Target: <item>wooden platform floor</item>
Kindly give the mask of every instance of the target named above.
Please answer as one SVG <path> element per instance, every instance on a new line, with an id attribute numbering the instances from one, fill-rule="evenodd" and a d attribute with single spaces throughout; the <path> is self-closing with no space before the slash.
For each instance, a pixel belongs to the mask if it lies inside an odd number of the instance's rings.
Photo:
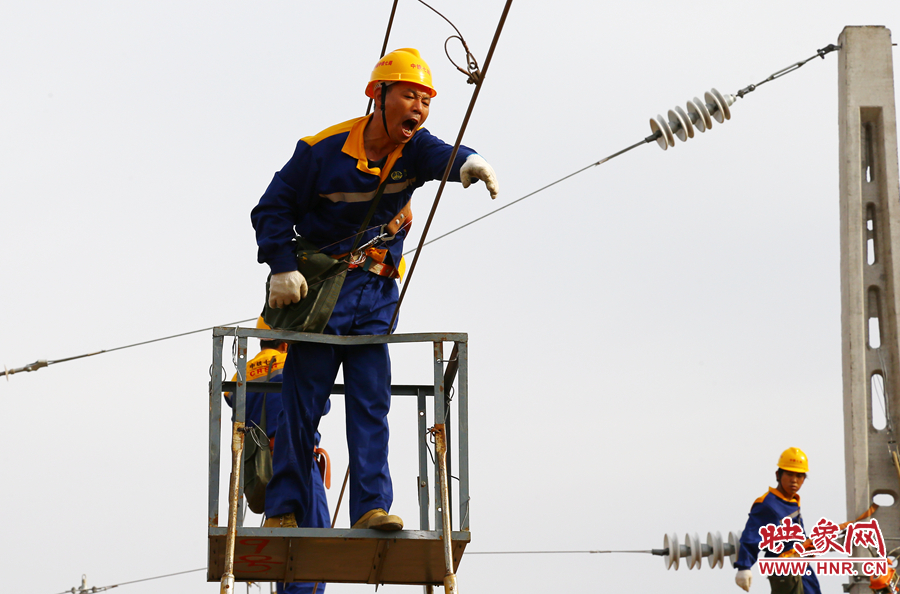
<path id="1" fill-rule="evenodd" d="M 237 530 L 234 576 L 236 581 L 302 581 L 342 583 L 442 585 L 445 572 L 441 532 L 406 530 L 395 532 L 368 530 L 306 528 L 243 528 Z M 208 581 L 218 583 L 223 575 L 227 528 L 209 528 Z M 455 573 L 470 538 L 470 532 L 451 533 Z"/>

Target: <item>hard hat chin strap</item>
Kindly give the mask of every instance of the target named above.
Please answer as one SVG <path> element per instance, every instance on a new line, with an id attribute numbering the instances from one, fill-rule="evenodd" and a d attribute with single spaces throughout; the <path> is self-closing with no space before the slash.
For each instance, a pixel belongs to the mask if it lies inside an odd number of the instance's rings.
<path id="1" fill-rule="evenodd" d="M 382 120 L 385 131 L 390 139 L 390 135 L 386 121 L 385 105 L 386 95 L 387 94 L 389 85 L 385 82 L 381 82 L 382 95 L 381 98 L 381 110 Z"/>

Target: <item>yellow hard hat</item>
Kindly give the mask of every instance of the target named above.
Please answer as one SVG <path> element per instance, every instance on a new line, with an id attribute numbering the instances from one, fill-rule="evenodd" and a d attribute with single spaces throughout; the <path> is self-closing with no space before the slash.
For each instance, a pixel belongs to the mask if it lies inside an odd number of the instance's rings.
<path id="1" fill-rule="evenodd" d="M 266 330 L 272 329 L 264 320 L 263 316 L 259 316 L 256 325 L 256 329 L 268 329 Z"/>
<path id="2" fill-rule="evenodd" d="M 807 456 L 803 451 L 796 447 L 792 447 L 785 450 L 781 455 L 778 462 L 778 468 L 788 471 L 800 473 L 807 473 L 809 469 Z"/>
<path id="3" fill-rule="evenodd" d="M 435 97 L 437 93 L 433 86 L 431 72 L 429 66 L 421 57 L 419 51 L 413 48 L 402 48 L 391 52 L 382 57 L 375 66 L 371 74 L 370 80 L 364 93 L 370 98 L 374 98 L 374 90 L 377 82 L 405 82 L 414 83 L 428 89 L 431 97 Z"/>

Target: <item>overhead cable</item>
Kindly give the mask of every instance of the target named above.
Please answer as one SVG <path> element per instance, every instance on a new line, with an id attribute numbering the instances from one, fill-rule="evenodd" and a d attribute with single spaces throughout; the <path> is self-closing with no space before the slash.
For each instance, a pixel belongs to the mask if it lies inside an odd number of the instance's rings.
<path id="1" fill-rule="evenodd" d="M 8 369 L 4 366 L 3 374 L 9 379 L 9 376 L 16 373 L 32 371 L 55 364 L 89 357 L 102 354 L 139 346 L 202 332 L 209 331 L 218 326 L 209 327 L 153 339 L 127 345 L 74 356 L 60 359 L 50 360 L 39 360 L 19 368 Z M 236 325 L 256 320 L 258 318 L 255 317 L 223 325 L 227 326 Z"/>
<path id="2" fill-rule="evenodd" d="M 549 551 L 467 551 L 465 555 L 500 555 L 523 554 L 597 554 L 620 553 L 634 553 L 651 554 L 653 550 L 554 550 Z"/>
<path id="3" fill-rule="evenodd" d="M 388 327 L 393 328 L 398 316 L 405 295 L 410 283 L 428 231 L 433 220 L 444 188 L 446 184 L 464 134 L 487 73 L 494 52 L 513 0 L 507 0 L 500 18 L 485 61 L 484 67 L 477 79 L 472 97 L 458 134 L 457 139 L 449 158 L 430 212 L 423 229 L 418 248 L 409 269 L 390 323 Z"/>
<path id="4" fill-rule="evenodd" d="M 82 575 L 82 586 L 79 588 L 73 588 L 57 594 L 92 594 L 125 585 L 165 578 L 180 575 L 202 571 L 207 571 L 206 567 L 178 572 L 130 581 L 120 583 L 107 586 L 86 588 L 86 577 Z"/>
<path id="5" fill-rule="evenodd" d="M 387 47 L 397 7 L 398 0 L 394 0 L 385 33 L 382 48 L 379 56 L 385 56 L 387 52 Z M 373 106 L 374 97 L 370 97 L 367 106 L 366 115 L 369 115 Z"/>
<path id="6" fill-rule="evenodd" d="M 639 146 L 656 141 L 662 146 L 665 141 L 667 123 L 651 120 L 651 127 L 654 133 L 634 144 L 565 176 L 488 213 L 470 221 L 426 242 L 421 242 L 417 247 L 405 252 L 404 256 L 416 252 L 423 247 L 446 237 L 468 226 L 473 224 L 576 175 L 606 162 Z M 831 44 L 818 50 L 816 54 L 805 60 L 793 64 L 771 75 L 759 83 L 750 85 L 735 93 L 733 97 L 742 98 L 763 84 L 781 77 L 797 69 L 817 57 L 824 59 L 825 55 L 841 48 L 837 45 Z M 690 104 L 696 104 L 700 117 L 706 102 L 695 101 Z M 678 122 L 675 126 L 674 134 L 678 134 Z M 727 107 L 724 103 L 722 105 L 722 112 Z M 686 120 L 683 127 L 687 127 Z M 692 105 L 688 105 L 690 111 Z"/>
<path id="7" fill-rule="evenodd" d="M 591 168 L 602 164 L 641 145 L 656 141 L 662 146 L 661 138 L 667 136 L 665 123 L 658 118 L 650 122 L 655 133 L 634 144 L 556 180 L 509 203 L 472 220 L 435 238 L 425 241 L 426 234 L 429 229 L 448 175 L 449 166 L 442 181 L 418 245 L 402 255 L 416 254 L 411 265 L 394 313 L 396 317 L 422 248 L 461 230 Z M 53 364 L 92 356 L 211 330 L 214 326 L 119 347 L 56 360 L 39 360 L 19 368 L 8 369 L 4 366 L 3 374 L 7 377 L 16 373 L 35 371 Z M 816 57 L 824 58 L 826 54 L 840 49 L 839 45 L 830 44 L 818 50 L 815 55 L 787 67 L 774 73 L 759 83 L 749 85 L 735 93 L 733 97 L 742 98 L 763 84 L 779 78 L 798 69 Z M 508 0 L 485 63 L 484 70 L 477 75 L 478 81 L 452 156 L 455 156 L 473 106 L 489 63 L 511 2 Z M 385 36 L 382 55 L 386 49 L 397 3 L 395 0 Z M 245 323 L 256 318 L 252 318 L 225 325 Z M 675 123 L 676 133 L 680 122 L 667 122 L 671 124 Z M 460 35 L 461 40 L 468 54 L 468 48 Z M 432 8 L 420 0 L 422 4 Z"/>

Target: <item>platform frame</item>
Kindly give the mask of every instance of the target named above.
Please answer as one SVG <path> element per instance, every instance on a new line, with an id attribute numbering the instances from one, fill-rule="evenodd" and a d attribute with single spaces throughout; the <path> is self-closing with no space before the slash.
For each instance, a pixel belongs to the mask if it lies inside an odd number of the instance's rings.
<path id="1" fill-rule="evenodd" d="M 215 327 L 213 331 L 213 348 L 209 390 L 209 451 L 208 582 L 220 581 L 225 565 L 227 526 L 219 526 L 222 413 L 222 393 L 232 391 L 235 410 L 234 425 L 242 426 L 245 421 L 247 338 L 342 345 L 409 343 L 431 343 L 434 385 L 392 385 L 392 396 L 415 396 L 417 400 L 419 530 L 406 530 L 390 533 L 368 530 L 305 528 L 252 528 L 243 526 L 243 509 L 238 508 L 233 572 L 235 581 L 315 581 L 356 583 L 441 585 L 445 574 L 441 505 L 434 505 L 434 530 L 430 529 L 430 494 L 433 487 L 435 501 L 441 501 L 436 457 L 434 465 L 434 486 L 430 482 L 428 470 L 431 459 L 428 452 L 427 397 L 437 395 L 433 400 L 434 422 L 443 421 L 446 428 L 449 468 L 451 451 L 456 459 L 459 499 L 458 513 L 454 515 L 452 500 L 446 505 L 451 517 L 451 536 L 454 573 L 470 540 L 469 508 L 467 338 L 466 333 L 424 333 L 366 336 L 339 336 L 237 327 Z M 239 372 L 237 381 L 229 382 L 224 380 L 223 349 L 227 337 L 233 338 L 233 359 Z M 451 399 L 457 402 L 457 449 L 451 450 Z M 253 382 L 252 392 L 280 392 L 280 383 Z M 332 395 L 344 394 L 343 384 L 335 384 Z M 445 343 L 453 343 L 451 354 L 445 359 Z"/>

